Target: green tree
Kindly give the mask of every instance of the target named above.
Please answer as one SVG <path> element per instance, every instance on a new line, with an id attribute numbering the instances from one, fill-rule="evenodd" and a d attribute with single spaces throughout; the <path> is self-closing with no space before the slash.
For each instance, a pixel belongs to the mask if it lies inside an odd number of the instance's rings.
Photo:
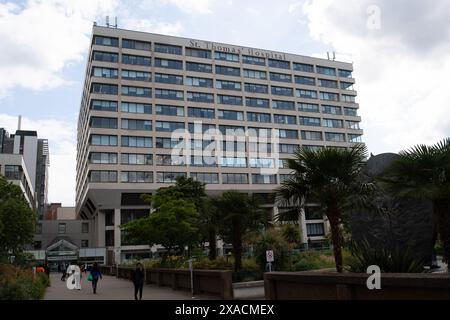
<path id="1" fill-rule="evenodd" d="M 32 209 L 29 206 L 23 194 L 21 188 L 7 181 L 4 177 L 0 175 L 0 258 L 4 259 L 11 255 L 17 256 L 22 254 L 24 246 L 32 242 L 36 220 L 36 216 Z"/>
<path id="2" fill-rule="evenodd" d="M 359 144 L 347 149 L 341 149 L 329 147 L 316 150 L 304 148 L 297 148 L 293 158 L 287 160 L 288 168 L 294 172 L 289 179 L 283 182 L 277 191 L 277 200 L 280 206 L 295 209 L 287 211 L 291 219 L 297 220 L 306 201 L 319 204 L 327 217 L 330 223 L 335 262 L 337 271 L 341 273 L 343 269 L 342 254 L 342 238 L 340 226 L 343 215 L 351 204 L 363 197 L 370 189 L 368 185 L 361 182 L 361 174 L 365 161 L 367 152 L 365 145 Z M 294 211 L 297 217 L 291 217 Z M 286 216 L 281 218 L 286 221 Z"/>
<path id="3" fill-rule="evenodd" d="M 418 145 L 408 150 L 400 152 L 400 156 L 388 169 L 385 175 L 380 179 L 389 190 L 393 191 L 396 196 L 403 197 L 409 197 L 431 201 L 433 206 L 433 218 L 444 247 L 444 258 L 448 263 L 450 260 L 450 138 L 448 138 L 432 146 Z"/>
<path id="4" fill-rule="evenodd" d="M 217 211 L 217 225 L 219 233 L 225 242 L 231 242 L 235 259 L 234 270 L 239 271 L 242 267 L 243 235 L 252 231 L 259 230 L 267 223 L 268 219 L 266 212 L 260 208 L 258 202 L 247 194 L 234 191 L 228 191 L 223 193 L 221 197 L 216 198 L 212 200 Z"/>

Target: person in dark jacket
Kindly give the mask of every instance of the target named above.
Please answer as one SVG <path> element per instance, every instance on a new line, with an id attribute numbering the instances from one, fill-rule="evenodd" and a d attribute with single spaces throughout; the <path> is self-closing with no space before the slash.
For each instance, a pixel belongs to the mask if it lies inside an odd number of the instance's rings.
<path id="1" fill-rule="evenodd" d="M 141 300 L 142 300 L 142 294 L 144 282 L 144 271 L 143 267 L 141 263 L 137 263 L 136 265 L 136 269 L 132 271 L 132 279 L 131 279 L 134 285 L 134 292 L 135 300 Z M 138 298 L 138 292 L 139 294 L 139 299 Z"/>
<path id="2" fill-rule="evenodd" d="M 90 272 L 92 279 L 92 283 L 93 293 L 96 294 L 97 288 L 97 284 L 99 279 L 102 279 L 102 275 L 100 271 L 99 272 L 98 264 L 95 262 L 92 267 L 91 271 Z"/>

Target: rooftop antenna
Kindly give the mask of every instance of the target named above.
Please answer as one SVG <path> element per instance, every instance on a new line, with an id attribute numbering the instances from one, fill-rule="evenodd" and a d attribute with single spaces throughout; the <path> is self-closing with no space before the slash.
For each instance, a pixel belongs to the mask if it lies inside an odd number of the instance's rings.
<path id="1" fill-rule="evenodd" d="M 114 26 L 117 30 L 118 24 L 118 19 L 116 15 L 115 19 L 115 23 Z"/>
<path id="2" fill-rule="evenodd" d="M 330 55 L 328 51 L 327 52 L 327 57 L 329 61 L 330 59 Z"/>
<path id="3" fill-rule="evenodd" d="M 18 121 L 18 131 L 22 130 L 21 129 L 22 116 L 20 115 L 19 114 Z"/>
<path id="4" fill-rule="evenodd" d="M 109 20 L 109 16 L 106 16 L 106 25 L 109 29 L 110 25 Z"/>
<path id="5" fill-rule="evenodd" d="M 336 59 L 336 55 L 334 51 L 333 52 L 333 61 L 337 60 Z"/>

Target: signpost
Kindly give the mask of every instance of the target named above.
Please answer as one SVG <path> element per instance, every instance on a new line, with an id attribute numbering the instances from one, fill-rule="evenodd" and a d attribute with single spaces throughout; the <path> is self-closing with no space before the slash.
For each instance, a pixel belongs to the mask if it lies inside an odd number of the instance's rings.
<path id="1" fill-rule="evenodd" d="M 190 277 L 191 283 L 191 290 L 192 298 L 194 298 L 194 290 L 193 273 L 193 260 L 192 258 L 188 260 L 189 262 Z"/>
<path id="2" fill-rule="evenodd" d="M 266 253 L 266 260 L 268 264 L 269 268 L 269 272 L 272 272 L 272 262 L 274 262 L 274 255 L 273 250 L 267 250 Z"/>

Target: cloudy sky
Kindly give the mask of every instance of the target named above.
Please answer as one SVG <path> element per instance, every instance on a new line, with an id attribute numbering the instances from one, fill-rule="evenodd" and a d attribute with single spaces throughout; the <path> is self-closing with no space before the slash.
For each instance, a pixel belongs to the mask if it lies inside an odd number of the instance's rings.
<path id="1" fill-rule="evenodd" d="M 448 76 L 450 72 L 450 2 L 446 0 L 425 1 L 421 0 L 276 0 L 123 0 L 30 0 L 16 1 L 0 0 L 0 127 L 5 127 L 11 132 L 16 131 L 18 114 L 23 116 L 22 129 L 37 130 L 40 137 L 49 139 L 51 158 L 49 200 L 73 206 L 75 194 L 76 125 L 88 45 L 93 21 L 104 24 L 106 15 L 118 16 L 120 28 L 154 32 L 316 56 L 326 58 L 326 51 L 335 51 L 339 60 L 353 62 L 365 140 L 371 153 L 396 152 L 418 143 L 433 143 L 450 135 L 450 94 Z"/>

